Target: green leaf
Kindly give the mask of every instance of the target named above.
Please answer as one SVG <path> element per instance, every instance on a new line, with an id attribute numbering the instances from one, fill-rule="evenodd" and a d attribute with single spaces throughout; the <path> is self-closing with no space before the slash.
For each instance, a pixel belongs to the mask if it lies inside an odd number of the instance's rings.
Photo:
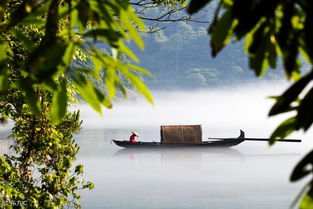
<path id="1" fill-rule="evenodd" d="M 104 95 L 100 90 L 95 87 L 94 86 L 94 90 L 97 95 L 98 99 L 104 106 L 108 108 L 112 108 L 112 104 L 110 100 L 111 99 L 106 98 L 108 97 Z"/>
<path id="2" fill-rule="evenodd" d="M 127 98 L 127 90 L 126 89 L 120 80 L 121 79 L 118 79 L 116 84 L 119 89 L 122 93 L 124 98 Z"/>
<path id="3" fill-rule="evenodd" d="M 134 9 L 130 6 L 128 6 L 128 14 L 131 18 L 137 25 L 140 30 L 144 30 L 145 28 L 145 26 L 143 20 L 137 16 L 133 10 Z"/>
<path id="4" fill-rule="evenodd" d="M 120 42 L 118 44 L 118 50 L 122 51 L 121 52 L 125 54 L 136 62 L 139 62 L 139 60 L 137 56 L 132 52 L 133 51 L 129 49 L 124 43 Z"/>
<path id="5" fill-rule="evenodd" d="M 311 193 L 309 193 L 305 195 L 302 200 L 300 204 L 300 207 L 298 208 L 303 209 L 312 209 L 313 207 L 313 194 Z"/>
<path id="6" fill-rule="evenodd" d="M 97 112 L 102 113 L 101 102 L 98 97 L 97 93 L 95 92 L 94 87 L 90 80 L 86 79 L 82 74 L 78 73 L 77 74 L 74 78 L 73 76 L 73 83 L 75 87 L 84 100 L 93 108 L 97 111 Z"/>
<path id="7" fill-rule="evenodd" d="M 0 19 L 2 19 L 4 14 L 6 10 L 6 8 L 8 4 L 8 1 L 10 0 L 2 0 L 0 3 Z"/>
<path id="8" fill-rule="evenodd" d="M 313 156 L 313 150 L 311 151 L 303 157 L 293 170 L 291 175 L 290 177 L 290 181 L 295 182 L 293 181 L 297 181 L 304 177 L 310 173 L 312 173 L 312 169 L 310 169 L 309 164 L 313 165 L 313 160 L 312 162 Z"/>
<path id="9" fill-rule="evenodd" d="M 140 93 L 151 103 L 153 103 L 153 98 L 149 90 L 146 85 L 142 82 L 140 78 L 139 78 L 135 75 L 130 72 L 127 67 L 123 63 L 119 63 L 119 68 L 120 70 L 130 82 L 137 90 Z"/>
<path id="10" fill-rule="evenodd" d="M 7 53 L 10 48 L 9 49 L 7 43 L 3 42 L 0 41 L 0 76 L 0 90 L 4 90 L 8 88 L 9 87 L 8 72 L 7 63 L 8 59 L 8 55 Z"/>
<path id="11" fill-rule="evenodd" d="M 89 31 L 84 34 L 84 37 L 91 37 L 96 41 L 98 37 L 99 37 L 105 40 L 106 42 L 107 43 L 113 46 L 116 46 L 116 42 L 117 42 L 123 37 L 121 33 L 117 31 L 113 31 L 108 29 L 94 29 Z"/>
<path id="12" fill-rule="evenodd" d="M 63 61 L 63 57 L 65 53 L 68 46 L 68 43 L 60 39 L 55 41 L 42 45 L 35 50 L 30 57 L 26 67 L 27 67 L 27 71 L 35 76 L 35 78 L 39 79 L 39 81 L 42 81 L 49 78 L 49 77 L 54 75 L 58 70 L 58 68 L 57 68 L 60 64 L 64 64 Z"/>
<path id="13" fill-rule="evenodd" d="M 52 103 L 51 108 L 51 119 L 53 123 L 58 124 L 62 121 L 66 114 L 67 107 L 68 103 L 67 89 L 66 85 L 66 81 L 65 79 L 61 81 L 60 85 L 60 89 L 56 92 L 53 93 Z"/>
<path id="14" fill-rule="evenodd" d="M 233 29 L 236 23 L 235 19 L 232 17 L 232 13 L 230 9 L 228 9 L 219 20 L 214 21 L 210 29 L 211 33 L 211 37 L 212 57 L 216 56 L 219 51 L 230 41 L 232 34 Z"/>
<path id="15" fill-rule="evenodd" d="M 58 91 L 58 86 L 55 81 L 51 78 L 47 79 L 46 79 L 43 84 L 44 86 L 45 87 L 52 92 L 54 91 Z"/>
<path id="16" fill-rule="evenodd" d="M 36 25 L 41 26 L 45 24 L 45 21 L 43 17 L 45 13 L 46 13 L 49 6 L 50 1 L 44 1 L 39 7 L 35 8 L 32 8 L 35 10 L 33 10 L 29 13 L 25 14 L 17 15 L 18 17 L 14 20 L 14 24 L 16 24 L 15 22 L 16 20 L 18 25 L 24 25 L 22 26 L 29 25 Z M 23 13 L 24 12 L 18 11 L 15 12 Z M 25 10 L 25 8 L 22 8 L 22 10 Z"/>
<path id="17" fill-rule="evenodd" d="M 307 131 L 312 124 L 313 122 L 313 113 L 312 109 L 313 101 L 313 88 L 310 89 L 310 90 L 305 96 L 300 103 L 298 110 L 298 113 L 296 117 L 297 121 L 296 126 L 297 129 L 303 128 L 305 132 L 306 131 Z"/>
<path id="18" fill-rule="evenodd" d="M 279 1 L 261 1 L 239 0 L 235 0 L 233 6 L 232 6 L 234 18 L 238 20 L 238 23 L 235 28 L 234 31 L 238 40 L 245 36 L 251 31 L 264 19 L 272 19 L 272 17 L 275 17 L 276 13 L 276 9 L 278 5 Z"/>
<path id="19" fill-rule="evenodd" d="M 96 75 L 100 74 L 99 73 L 102 69 L 102 64 L 103 64 L 101 60 L 97 57 L 92 56 L 91 58 L 95 72 Z"/>
<path id="20" fill-rule="evenodd" d="M 63 5 L 63 4 L 59 6 L 59 15 L 58 13 L 59 18 L 63 18 L 70 14 L 73 10 L 73 9 L 75 6 L 74 7 L 72 2 L 71 4 L 72 8 L 69 7 L 69 5 Z"/>
<path id="21" fill-rule="evenodd" d="M 290 118 L 282 122 L 276 129 L 272 134 L 270 138 L 269 143 L 271 145 L 275 143 L 275 141 L 284 139 L 289 135 L 295 130 L 296 120 L 295 116 Z"/>
<path id="22" fill-rule="evenodd" d="M 45 24 L 45 21 L 41 18 L 40 18 L 37 16 L 30 16 L 24 19 L 22 20 L 24 21 L 19 22 L 19 25 L 36 25 L 41 26 Z"/>
<path id="23" fill-rule="evenodd" d="M 313 23 L 313 17 L 311 13 L 312 12 L 306 12 L 307 17 L 305 19 L 303 31 L 304 36 L 303 39 L 303 47 L 305 50 L 310 59 L 310 62 L 312 65 L 313 61 L 313 41 L 312 39 L 313 31 L 312 27 Z"/>
<path id="24" fill-rule="evenodd" d="M 5 66 L 4 68 L 2 68 L 0 72 L 1 72 L 0 77 L 0 91 L 8 89 L 9 85 L 8 74 L 8 70 Z"/>
<path id="25" fill-rule="evenodd" d="M 2 67 L 6 66 L 6 64 L 7 60 L 12 53 L 12 51 L 7 42 L 4 42 L 0 40 L 0 67 Z"/>
<path id="26" fill-rule="evenodd" d="M 87 23 L 92 14 L 92 10 L 91 10 L 89 2 L 86 0 L 80 0 L 76 7 L 78 12 L 78 18 L 80 25 L 79 30 L 81 31 L 79 32 L 84 32 L 85 28 L 87 27 Z"/>
<path id="27" fill-rule="evenodd" d="M 270 33 L 267 38 L 267 59 L 270 67 L 274 69 L 276 68 L 277 64 L 277 53 L 276 49 L 275 42 L 271 41 L 276 39 L 273 37 L 275 36 L 271 36 Z"/>
<path id="28" fill-rule="evenodd" d="M 288 41 L 290 42 L 287 47 L 287 50 L 283 51 L 283 58 L 284 66 L 284 70 L 288 79 L 290 79 L 292 76 L 294 72 L 299 72 L 300 64 L 298 57 L 299 54 L 298 45 L 299 44 L 297 38 L 295 38 L 291 40 Z"/>
<path id="29" fill-rule="evenodd" d="M 247 35 L 245 46 L 246 49 L 249 54 L 249 64 L 250 68 L 254 70 L 255 74 L 258 76 L 262 76 L 266 71 L 268 64 L 268 62 L 266 58 L 267 50 L 267 45 L 268 45 L 267 41 L 268 35 L 266 32 L 267 31 L 266 22 L 262 22 L 258 27 L 254 27 L 256 28 L 248 34 Z"/>
<path id="30" fill-rule="evenodd" d="M 71 28 L 75 28 L 75 27 L 79 26 L 81 27 L 79 19 L 79 14 L 77 9 L 73 9 L 70 14 L 71 19 L 71 23 L 69 24 L 71 24 Z M 71 5 L 75 8 L 76 8 L 76 5 Z M 84 33 L 84 30 L 83 31 Z"/>
<path id="31" fill-rule="evenodd" d="M 105 71 L 105 83 L 107 90 L 109 98 L 114 98 L 116 93 L 115 81 L 117 76 L 114 68 L 111 67 L 107 67 Z"/>
<path id="32" fill-rule="evenodd" d="M 262 47 L 263 48 L 259 48 L 257 54 L 249 56 L 249 67 L 254 70 L 255 74 L 259 77 L 263 75 L 266 71 L 268 64 L 267 58 L 266 60 L 265 57 L 265 49 Z"/>
<path id="33" fill-rule="evenodd" d="M 30 78 L 23 78 L 21 77 L 18 82 L 19 87 L 23 90 L 25 95 L 25 99 L 28 104 L 30 107 L 32 111 L 35 115 L 39 116 L 41 109 L 39 101 L 36 93 L 33 87 L 32 82 Z"/>
<path id="34" fill-rule="evenodd" d="M 123 10 L 121 10 L 120 13 L 120 19 L 123 24 L 128 32 L 130 36 L 137 45 L 142 49 L 144 48 L 144 44 L 140 35 L 137 31 L 135 27 L 132 22 L 131 22 L 129 18 L 128 13 Z"/>
<path id="35" fill-rule="evenodd" d="M 313 78 L 313 72 L 310 73 L 304 76 L 285 91 L 277 100 L 277 101 L 271 109 L 269 113 L 269 116 L 275 115 L 284 112 L 290 108 L 291 103 L 297 99 L 299 95 L 307 85 Z"/>
<path id="36" fill-rule="evenodd" d="M 83 187 L 84 188 L 88 188 L 90 190 L 94 188 L 94 184 L 92 182 L 88 181 Z"/>
<path id="37" fill-rule="evenodd" d="M 80 164 L 76 166 L 75 169 L 75 173 L 78 174 L 82 174 L 84 169 L 84 166 L 81 164 Z"/>
<path id="38" fill-rule="evenodd" d="M 211 2 L 213 0 L 191 0 L 189 3 L 189 4 L 186 9 L 186 10 L 189 14 L 193 14 L 197 12 L 201 9 L 207 4 Z"/>
<path id="39" fill-rule="evenodd" d="M 115 20 L 115 16 L 114 18 L 113 14 L 118 14 L 120 9 L 121 9 L 118 5 L 117 7 L 115 1 L 97 1 L 95 2 L 91 2 L 91 6 L 93 10 L 97 12 L 97 13 L 104 22 L 105 24 L 101 25 L 106 27 L 102 27 L 104 28 L 109 28 L 111 29 L 118 25 L 114 20 Z M 123 33 L 125 33 L 121 30 L 115 30 Z"/>
<path id="40" fill-rule="evenodd" d="M 290 209 L 295 208 L 295 207 L 299 201 L 302 196 L 303 198 L 303 196 L 310 186 L 310 182 L 304 185 L 304 186 L 300 191 L 296 197 L 291 204 Z"/>
<path id="41" fill-rule="evenodd" d="M 245 50 L 249 55 L 249 67 L 254 70 L 256 76 L 262 76 L 266 71 L 268 64 L 268 42 L 269 36 L 268 27 L 267 27 L 265 22 L 263 21 L 250 32 L 246 35 L 245 46 Z"/>
<path id="42" fill-rule="evenodd" d="M 77 193 L 73 193 L 73 197 L 77 199 L 81 199 L 79 198 L 82 196 Z"/>
<path id="43" fill-rule="evenodd" d="M 34 50 L 35 46 L 34 42 L 33 42 L 25 35 L 24 34 L 22 31 L 18 30 L 14 30 L 12 31 L 14 36 L 21 41 L 23 45 L 27 51 L 32 52 Z"/>
<path id="44" fill-rule="evenodd" d="M 127 67 L 133 69 L 146 75 L 152 76 L 151 75 L 153 74 L 151 72 L 145 69 L 135 65 L 130 64 L 126 66 L 129 66 Z"/>
<path id="45" fill-rule="evenodd" d="M 68 157 L 64 157 L 63 159 L 62 166 L 63 169 L 67 169 L 71 167 L 71 163 L 72 164 L 70 159 Z"/>
<path id="46" fill-rule="evenodd" d="M 64 53 L 62 60 L 63 68 L 61 69 L 66 69 L 71 65 L 73 58 L 76 48 L 76 45 L 74 43 L 70 42 L 67 46 L 67 47 Z"/>

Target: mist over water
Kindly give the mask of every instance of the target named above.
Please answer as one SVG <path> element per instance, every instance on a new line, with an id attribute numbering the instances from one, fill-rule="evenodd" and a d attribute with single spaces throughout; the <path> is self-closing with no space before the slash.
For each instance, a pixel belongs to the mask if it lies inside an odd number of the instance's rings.
<path id="1" fill-rule="evenodd" d="M 189 91 L 185 91 L 153 92 L 154 100 L 155 104 L 153 105 L 141 98 L 135 101 L 124 101 L 113 104 L 113 109 L 107 110 L 106 108 L 103 115 L 100 115 L 86 105 L 80 106 L 84 129 L 124 129 L 129 130 L 113 138 L 128 138 L 131 130 L 140 132 L 140 140 L 145 141 L 159 141 L 160 137 L 159 129 L 161 125 L 184 125 L 201 124 L 202 126 L 204 139 L 208 137 L 234 137 L 239 135 L 240 128 L 246 133 L 246 137 L 269 137 L 273 130 L 284 120 L 288 118 L 288 114 L 272 117 L 267 117 L 270 107 L 274 104 L 274 100 L 268 97 L 279 95 L 289 86 L 286 82 L 278 81 L 273 83 L 262 82 L 255 84 L 251 83 L 237 86 Z M 299 132 L 292 135 L 289 138 L 301 138 L 309 136 L 311 132 L 305 133 Z M 149 129 L 149 135 L 146 135 L 145 129 Z M 151 139 L 151 130 L 153 130 L 153 135 Z"/>
<path id="2" fill-rule="evenodd" d="M 238 137 L 240 129 L 244 130 L 247 137 L 268 137 L 274 129 L 286 116 L 268 119 L 267 114 L 273 102 L 268 96 L 281 94 L 289 84 L 281 82 L 274 83 L 248 84 L 240 86 L 190 91 L 162 92 L 153 92 L 155 100 L 155 105 L 149 104 L 142 99 L 116 103 L 112 110 L 106 110 L 104 114 L 100 116 L 88 107 L 84 105 L 80 106 L 84 122 L 82 131 L 76 138 L 81 147 L 80 153 L 77 161 L 85 165 L 85 178 L 95 183 L 95 189 L 91 191 L 84 191 L 82 200 L 84 208 L 135 208 L 155 209 L 194 208 L 210 208 L 214 209 L 225 208 L 273 209 L 288 208 L 305 181 L 294 183 L 289 183 L 289 176 L 294 166 L 308 150 L 312 148 L 313 139 L 309 140 L 311 132 L 306 134 L 298 133 L 288 138 L 300 138 L 304 140 L 301 144 L 297 143 L 278 143 L 269 148 L 266 142 L 245 142 L 231 149 L 191 149 L 151 150 L 122 149 L 111 143 L 111 139 L 128 139 L 131 131 L 137 131 L 140 136 L 138 140 L 145 141 L 160 141 L 160 125 L 183 124 L 202 124 L 203 134 L 203 141 L 208 137 Z"/>
<path id="3" fill-rule="evenodd" d="M 83 208 L 130 209 L 230 209 L 287 209 L 308 179 L 295 183 L 289 183 L 289 177 L 295 165 L 313 146 L 312 130 L 305 134 L 299 132 L 288 138 L 302 138 L 303 143 L 277 143 L 270 148 L 265 142 L 244 142 L 230 149 L 189 149 L 155 150 L 122 149 L 111 143 L 111 139 L 128 139 L 131 131 L 137 131 L 140 136 L 138 140 L 145 141 L 160 141 L 160 125 L 195 124 L 201 124 L 203 132 L 203 141 L 210 137 L 238 137 L 240 129 L 244 130 L 247 137 L 268 137 L 277 125 L 289 115 L 268 118 L 267 114 L 273 102 L 268 96 L 281 94 L 289 84 L 280 81 L 272 83 L 253 83 L 221 88 L 217 88 L 188 91 L 173 91 L 153 92 L 155 104 L 151 105 L 142 98 L 114 103 L 113 109 L 107 110 L 101 116 L 86 105 L 78 105 L 84 122 L 82 132 L 75 137 L 81 148 L 76 162 L 84 164 L 85 169 L 84 178 L 96 184 L 94 190 L 81 192 Z M 0 154 L 6 153 L 13 140 L 0 140 Z M 1 138 L 10 134 L 8 127 L 0 127 L 0 134 Z"/>

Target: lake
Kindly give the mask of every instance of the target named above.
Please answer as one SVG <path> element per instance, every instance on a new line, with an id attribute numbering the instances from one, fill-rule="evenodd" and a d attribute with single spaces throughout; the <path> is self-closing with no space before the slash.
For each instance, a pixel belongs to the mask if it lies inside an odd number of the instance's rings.
<path id="1" fill-rule="evenodd" d="M 245 142 L 231 149 L 184 149 L 162 150 L 133 150 L 121 149 L 111 143 L 111 139 L 128 132 L 128 130 L 116 129 L 92 129 L 82 131 L 78 138 L 81 149 L 78 160 L 85 165 L 85 178 L 95 183 L 95 188 L 91 191 L 82 192 L 83 196 L 82 201 L 84 208 L 109 208 L 116 209 L 139 208 L 152 209 L 162 208 L 166 209 L 183 208 L 236 208 L 240 209 L 247 208 L 273 209 L 288 208 L 303 184 L 301 183 L 289 183 L 288 179 L 293 167 L 302 155 L 301 151 L 290 149 L 290 145 L 280 144 L 270 150 L 264 142 Z M 139 132 L 151 137 L 155 135 L 155 130 L 144 129 Z"/>
<path id="2" fill-rule="evenodd" d="M 203 139 L 210 137 L 238 137 L 240 129 L 244 130 L 247 137 L 268 137 L 274 129 L 286 116 L 268 118 L 267 113 L 273 102 L 268 96 L 280 94 L 288 84 L 279 82 L 274 84 L 253 84 L 242 86 L 204 90 L 181 92 L 153 92 L 155 99 L 155 105 L 150 105 L 142 99 L 132 99 L 125 102 L 115 102 L 113 110 L 105 110 L 101 116 L 85 105 L 80 105 L 82 119 L 84 120 L 82 131 L 75 137 L 81 148 L 76 163 L 82 163 L 85 167 L 84 179 L 94 182 L 95 187 L 92 191 L 86 190 L 81 192 L 83 208 L 130 209 L 243 209 L 287 209 L 308 179 L 295 183 L 289 183 L 289 175 L 296 164 L 312 147 L 312 131 L 305 134 L 299 132 L 289 137 L 303 139 L 303 143 L 277 143 L 270 148 L 265 142 L 245 142 L 230 149 L 184 149 L 162 150 L 129 150 L 120 148 L 111 143 L 111 139 L 128 139 L 131 131 L 137 131 L 140 136 L 138 140 L 147 141 L 160 141 L 160 125 L 183 124 L 201 124 L 203 131 Z M 7 151 L 10 141 L 6 140 L 0 140 L 2 153 Z M 0 135 L 9 133 L 2 128 Z"/>
<path id="3" fill-rule="evenodd" d="M 128 139 L 132 130 L 138 132 L 142 141 L 159 141 L 160 135 L 160 125 L 179 124 L 202 124 L 203 138 L 209 137 L 239 137 L 239 129 L 243 129 L 246 133 L 246 137 L 268 137 L 273 130 L 285 117 L 280 116 L 269 119 L 267 113 L 273 101 L 267 98 L 270 95 L 280 94 L 287 84 L 281 83 L 272 85 L 252 84 L 250 86 L 185 92 L 154 92 L 155 100 L 155 106 L 140 100 L 117 103 L 112 110 L 105 111 L 102 117 L 87 107 L 81 107 L 85 127 L 77 137 L 77 141 L 82 146 L 77 160 L 85 165 L 85 178 L 96 184 L 94 190 L 82 192 L 83 196 L 82 201 L 84 208 L 132 209 L 194 209 L 199 208 L 226 209 L 252 209 L 278 209 L 288 208 L 304 184 L 306 180 L 295 183 L 289 183 L 289 177 L 294 166 L 312 146 L 312 142 L 305 138 L 310 138 L 311 134 L 296 133 L 290 138 L 300 138 L 304 140 L 301 144 L 297 143 L 276 143 L 273 147 L 269 147 L 266 142 L 245 142 L 231 149 L 185 149 L 163 150 L 129 150 L 120 148 L 111 143 L 112 139 Z"/>

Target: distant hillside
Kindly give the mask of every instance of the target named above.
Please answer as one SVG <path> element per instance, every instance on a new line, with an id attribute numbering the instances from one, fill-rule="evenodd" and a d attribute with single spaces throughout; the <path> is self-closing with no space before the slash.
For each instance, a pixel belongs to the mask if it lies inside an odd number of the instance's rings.
<path id="1" fill-rule="evenodd" d="M 223 50 L 216 58 L 212 58 L 209 43 L 209 38 L 207 34 L 207 25 L 191 23 L 180 22 L 176 23 L 168 24 L 166 29 L 154 34 L 144 34 L 145 46 L 144 51 L 138 50 L 136 47 L 132 47 L 141 61 L 140 65 L 149 70 L 154 74 L 154 78 L 146 78 L 146 82 L 151 89 L 169 89 L 181 88 L 185 89 L 210 86 L 221 85 L 255 79 L 253 72 L 248 67 L 248 61 L 243 49 L 241 43 L 232 44 Z M 283 75 L 281 70 L 269 70 L 263 79 L 281 79 Z"/>
<path id="2" fill-rule="evenodd" d="M 212 58 L 208 34 L 207 33 L 208 24 L 185 22 L 174 22 L 176 23 L 159 24 L 159 27 L 166 26 L 166 28 L 156 33 L 149 34 L 145 33 L 142 34 L 145 44 L 145 48 L 143 51 L 138 49 L 133 43 L 128 43 L 130 47 L 140 59 L 140 66 L 152 72 L 155 77 L 144 77 L 145 83 L 152 89 L 188 89 L 209 87 L 213 86 L 233 84 L 243 82 L 252 81 L 256 79 L 254 72 L 249 69 L 248 63 L 248 59 L 243 49 L 243 43 L 232 43 L 220 52 L 216 58 Z M 258 79 L 265 80 L 282 80 L 284 77 L 282 69 L 282 65 L 278 63 L 278 69 L 269 69 L 264 76 Z M 208 17 L 208 21 L 212 22 L 214 11 L 214 1 L 207 9 Z M 309 71 L 309 65 L 305 65 L 302 70 Z M 131 89 L 126 80 L 124 80 L 126 86 Z M 152 12 L 158 12 L 156 8 Z M 105 47 L 99 43 L 99 47 Z M 147 21 L 146 25 L 151 24 Z M 88 65 L 92 67 L 90 62 Z"/>

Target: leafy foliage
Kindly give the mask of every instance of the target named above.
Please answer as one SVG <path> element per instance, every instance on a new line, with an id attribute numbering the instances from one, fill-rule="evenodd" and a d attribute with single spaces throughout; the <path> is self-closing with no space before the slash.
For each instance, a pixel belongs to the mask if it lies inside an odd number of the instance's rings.
<path id="1" fill-rule="evenodd" d="M 269 114 L 274 115 L 289 111 L 296 111 L 295 122 L 285 131 L 275 131 L 271 138 L 278 139 L 285 137 L 294 130 L 302 129 L 306 131 L 313 122 L 313 115 L 309 114 L 309 102 L 312 106 L 312 98 L 311 93 L 308 93 L 300 99 L 300 95 L 312 80 L 312 72 L 300 79 L 300 64 L 299 55 L 304 56 L 308 62 L 312 64 L 313 60 L 313 45 L 311 37 L 313 31 L 310 28 L 310 24 L 313 20 L 310 10 L 312 3 L 300 0 L 292 1 L 275 1 L 267 2 L 265 1 L 227 0 L 220 1 L 216 10 L 215 17 L 209 29 L 211 36 L 212 55 L 215 56 L 232 40 L 238 41 L 245 37 L 245 49 L 248 54 L 250 68 L 254 71 L 257 76 L 263 75 L 268 67 L 275 68 L 279 55 L 283 59 L 284 71 L 288 79 L 295 79 L 295 84 L 288 89 L 285 93 L 278 98 L 276 103 L 271 110 Z M 186 10 L 192 14 L 203 7 L 203 1 L 192 0 Z"/>
<path id="2" fill-rule="evenodd" d="M 312 40 L 313 31 L 312 27 L 313 19 L 312 11 L 313 7 L 313 2 L 308 0 L 297 0 L 289 1 L 279 0 L 275 1 L 241 0 L 220 0 L 217 7 L 214 20 L 209 29 L 209 33 L 211 37 L 212 56 L 216 56 L 231 40 L 238 41 L 245 37 L 245 49 L 248 55 L 250 68 L 254 71 L 257 76 L 263 76 L 268 66 L 275 69 L 279 55 L 282 59 L 285 74 L 288 79 L 292 79 L 296 82 L 290 87 L 280 96 L 276 98 L 276 102 L 269 113 L 270 116 L 280 114 L 287 112 L 295 112 L 294 116 L 282 122 L 272 134 L 270 143 L 272 144 L 277 140 L 285 138 L 294 131 L 302 129 L 306 131 L 310 128 L 313 122 L 313 115 L 311 110 L 313 103 L 313 88 L 309 85 L 313 79 L 313 38 Z M 307 165 L 312 165 L 312 151 L 297 165 L 291 177 L 291 181 L 295 181 L 312 172 L 311 170 L 306 170 Z M 312 208 L 313 197 L 312 187 L 313 181 L 311 181 L 300 204 L 300 208 Z M 199 10 L 210 1 L 191 0 L 186 12 L 193 13 Z M 311 71 L 305 75 L 301 75 L 300 60 L 301 55 L 305 58 L 307 62 L 311 64 Z"/>
<path id="3" fill-rule="evenodd" d="M 312 175 L 313 157 L 313 151 L 311 151 L 297 164 L 292 173 L 290 179 L 290 181 L 294 182 L 310 174 Z M 303 197 L 300 203 L 299 207 L 302 209 L 307 209 L 312 207 L 313 199 L 313 188 L 312 181 L 310 181 L 302 190 L 294 202 L 293 206 L 299 201 L 300 197 Z"/>
<path id="4" fill-rule="evenodd" d="M 77 191 L 83 188 L 93 188 L 93 184 L 82 179 L 83 170 L 82 165 L 77 165 L 74 172 L 70 170 L 79 148 L 72 138 L 72 134 L 78 131 L 81 123 L 79 120 L 79 112 L 71 114 L 67 114 L 65 119 L 59 125 L 55 126 L 49 121 L 49 116 L 45 110 L 48 104 L 42 104 L 43 111 L 41 112 L 39 117 L 32 114 L 29 108 L 25 104 L 18 109 L 24 113 L 15 114 L 15 111 L 11 111 L 15 116 L 11 115 L 16 122 L 11 135 L 15 140 L 13 148 L 17 154 L 13 156 L 4 155 L 0 157 L 0 165 L 2 174 L 0 178 L 0 188 L 1 192 L 4 196 L 0 200 L 0 204 L 8 208 L 39 208 L 44 205 L 47 208 L 66 207 L 80 207 L 77 200 L 80 197 Z"/>
<path id="5" fill-rule="evenodd" d="M 153 3 L 160 5 L 166 5 L 175 6 L 179 4 L 184 5 L 186 4 L 186 1 L 184 0 L 152 0 Z"/>
<path id="6" fill-rule="evenodd" d="M 119 74 L 123 74 L 130 83 L 152 103 L 152 96 L 142 81 L 137 76 L 137 72 L 149 74 L 147 71 L 133 64 L 125 63 L 118 59 L 122 53 L 135 62 L 139 61 L 135 54 L 128 48 L 125 42 L 132 40 L 141 50 L 144 45 L 140 35 L 136 29 L 143 30 L 144 26 L 142 20 L 138 18 L 126 0 L 119 1 L 109 0 L 28 0 L 22 1 L 4 0 L 0 4 L 0 121 L 10 119 L 14 121 L 11 137 L 16 141 L 12 147 L 16 153 L 12 156 L 5 155 L 0 157 L 0 167 L 1 173 L 0 182 L 1 206 L 8 208 L 49 208 L 80 207 L 78 200 L 80 196 L 76 191 L 86 188 L 93 189 L 93 184 L 82 179 L 83 165 L 78 165 L 72 170 L 74 160 L 79 148 L 72 138 L 73 134 L 78 132 L 80 128 L 79 112 L 68 113 L 68 104 L 75 99 L 77 93 L 98 112 L 102 112 L 103 106 L 111 108 L 111 101 L 116 95 L 118 89 L 123 87 Z M 83 68 L 72 65 L 74 59 L 87 60 L 92 62 L 92 66 L 88 68 Z M 104 80 L 106 91 L 100 91 L 95 85 L 93 80 Z M 98 43 L 105 44 L 108 53 L 104 53 L 96 48 Z"/>
<path id="7" fill-rule="evenodd" d="M 139 68 L 120 62 L 117 56 L 122 53 L 126 55 L 135 62 L 139 61 L 135 54 L 123 42 L 132 39 L 141 50 L 145 46 L 137 29 L 144 30 L 144 24 L 136 15 L 127 1 L 82 0 L 78 1 L 69 1 L 51 0 L 49 1 L 34 1 L 20 4 L 9 1 L 3 4 L 4 20 L 0 27 L 0 62 L 3 67 L 1 71 L 1 88 L 4 90 L 8 88 L 7 67 L 11 59 L 12 48 L 7 40 L 11 37 L 16 40 L 29 56 L 16 70 L 22 72 L 21 77 L 17 79 L 15 85 L 25 93 L 27 101 L 31 108 L 33 113 L 39 114 L 41 107 L 35 92 L 35 85 L 42 86 L 50 91 L 54 98 L 51 113 L 51 119 L 57 124 L 65 115 L 67 99 L 63 90 L 64 84 L 57 81 L 61 74 L 65 73 L 86 102 L 90 104 L 96 111 L 102 113 L 102 106 L 107 106 L 103 99 L 112 100 L 116 94 L 117 86 L 123 86 L 118 76 L 118 72 L 122 73 L 129 79 L 136 89 L 152 103 L 152 96 L 143 83 L 138 80 L 133 72 Z M 77 50 L 82 52 L 92 61 L 94 69 L 77 69 L 70 66 Z M 89 75 L 95 79 L 101 79 L 100 74 L 103 70 L 106 75 L 106 93 L 98 91 L 97 87 L 84 78 Z M 44 32 L 40 41 L 32 39 L 30 35 L 23 32 L 22 28 L 26 26 L 31 27 L 34 26 L 43 28 Z M 106 44 L 109 53 L 103 53 L 96 48 L 97 43 Z M 58 109 L 60 104 L 63 109 Z"/>

